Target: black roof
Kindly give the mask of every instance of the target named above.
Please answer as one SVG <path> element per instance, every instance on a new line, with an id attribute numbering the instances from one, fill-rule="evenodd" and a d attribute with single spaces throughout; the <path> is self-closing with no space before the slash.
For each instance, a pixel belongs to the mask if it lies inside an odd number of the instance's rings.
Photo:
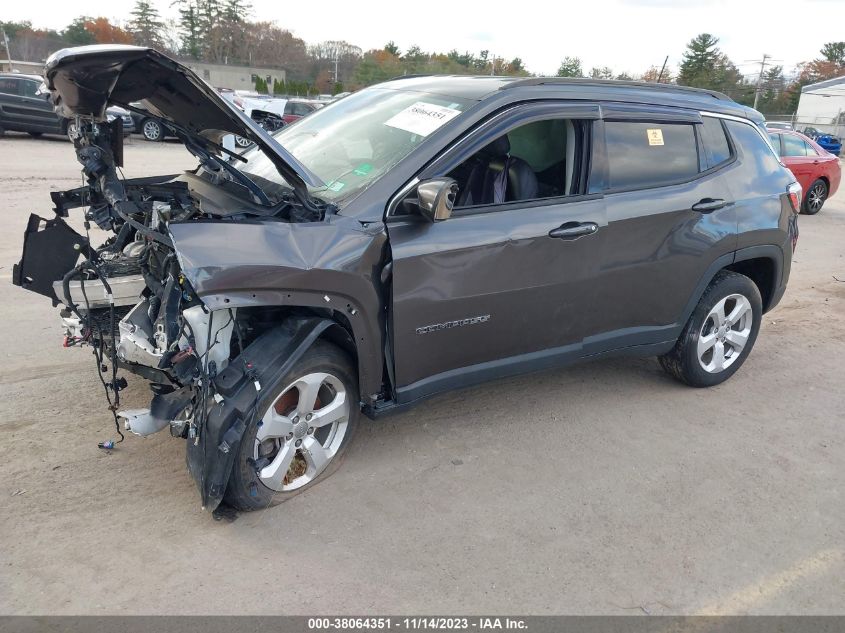
<path id="1" fill-rule="evenodd" d="M 726 95 L 716 91 L 669 84 L 583 78 L 539 77 L 527 78 L 492 76 L 430 75 L 417 75 L 396 78 L 380 86 L 387 88 L 413 90 L 480 101 L 493 98 L 504 93 L 516 95 L 530 93 L 536 98 L 542 96 L 591 100 L 614 101 L 683 107 L 729 114 L 762 121 L 763 117 L 756 111 L 736 103 Z"/>

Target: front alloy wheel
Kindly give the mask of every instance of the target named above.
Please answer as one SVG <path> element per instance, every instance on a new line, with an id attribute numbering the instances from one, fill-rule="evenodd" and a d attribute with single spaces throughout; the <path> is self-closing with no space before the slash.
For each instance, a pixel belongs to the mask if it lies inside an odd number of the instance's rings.
<path id="1" fill-rule="evenodd" d="M 266 386 L 270 391 L 254 419 L 248 426 L 243 436 L 224 499 L 238 510 L 254 510 L 277 504 L 301 492 L 337 469 L 355 431 L 360 413 L 356 373 L 348 356 L 334 345 L 319 340 L 273 388 Z"/>
<path id="2" fill-rule="evenodd" d="M 253 143 L 249 139 L 236 135 L 235 136 L 235 144 L 239 147 L 244 148 L 248 147 Z"/>
<path id="3" fill-rule="evenodd" d="M 254 444 L 253 457 L 258 469 L 258 477 L 262 484 L 275 491 L 292 491 L 306 485 L 318 477 L 337 453 L 345 437 L 349 422 L 350 405 L 344 385 L 338 377 L 324 372 L 315 372 L 303 376 L 287 386 L 270 407 L 259 422 Z"/>

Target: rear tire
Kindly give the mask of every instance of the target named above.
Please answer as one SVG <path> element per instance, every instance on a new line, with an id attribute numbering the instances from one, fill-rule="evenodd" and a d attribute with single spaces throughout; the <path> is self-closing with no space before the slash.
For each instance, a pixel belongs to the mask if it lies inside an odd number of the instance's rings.
<path id="1" fill-rule="evenodd" d="M 802 213 L 809 215 L 814 215 L 821 210 L 828 195 L 828 187 L 824 180 L 818 179 L 812 183 L 805 196 L 802 206 Z"/>
<path id="2" fill-rule="evenodd" d="M 695 387 L 707 387 L 719 384 L 731 377 L 745 361 L 756 340 L 762 318 L 762 302 L 759 290 L 754 282 L 746 276 L 730 271 L 720 271 L 705 291 L 673 349 L 658 360 L 665 371 L 687 385 Z"/>
<path id="3" fill-rule="evenodd" d="M 326 478 L 338 469 L 357 427 L 360 413 L 356 372 L 350 358 L 336 346 L 319 340 L 271 390 L 271 393 L 245 431 L 236 456 L 224 499 L 230 506 L 243 511 L 256 510 L 279 504 L 295 496 Z M 316 400 L 309 405 L 309 392 Z"/>

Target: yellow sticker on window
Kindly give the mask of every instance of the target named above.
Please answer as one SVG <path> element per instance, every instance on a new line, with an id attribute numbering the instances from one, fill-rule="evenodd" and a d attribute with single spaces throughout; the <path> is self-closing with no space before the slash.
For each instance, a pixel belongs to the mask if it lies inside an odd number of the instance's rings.
<path id="1" fill-rule="evenodd" d="M 664 142 L 662 133 L 662 129 L 647 129 L 647 135 L 650 146 L 663 146 Z"/>

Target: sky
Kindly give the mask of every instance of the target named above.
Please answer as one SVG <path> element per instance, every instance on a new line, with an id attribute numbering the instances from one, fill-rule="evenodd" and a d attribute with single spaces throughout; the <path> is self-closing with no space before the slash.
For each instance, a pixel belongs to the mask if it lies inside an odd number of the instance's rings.
<path id="1" fill-rule="evenodd" d="M 845 0 L 616 0 L 568 1 L 564 0 L 487 0 L 483 2 L 403 2 L 399 0 L 367 0 L 363 2 L 324 0 L 314 4 L 273 0 L 251 0 L 251 19 L 273 21 L 311 44 L 325 40 L 345 40 L 366 50 L 383 47 L 391 39 L 403 50 L 416 44 L 426 51 L 490 51 L 491 56 L 506 58 L 520 57 L 530 72 L 554 75 L 563 56 L 580 56 L 585 73 L 592 67 L 610 66 L 617 73 L 640 74 L 653 65 L 660 67 L 668 54 L 670 70 L 676 71 L 687 42 L 698 33 L 709 32 L 720 38 L 720 47 L 745 74 L 755 75 L 764 52 L 789 73 L 796 64 L 815 58 L 824 42 L 845 40 Z M 72 2 L 65 0 L 41 0 L 37 3 L 5 2 L 0 12 L 0 21 L 30 20 L 34 26 L 61 29 L 81 13 L 96 17 L 102 15 L 119 24 L 127 19 L 135 0 L 110 0 L 106 3 Z M 164 17 L 176 17 L 170 0 L 152 0 Z"/>

